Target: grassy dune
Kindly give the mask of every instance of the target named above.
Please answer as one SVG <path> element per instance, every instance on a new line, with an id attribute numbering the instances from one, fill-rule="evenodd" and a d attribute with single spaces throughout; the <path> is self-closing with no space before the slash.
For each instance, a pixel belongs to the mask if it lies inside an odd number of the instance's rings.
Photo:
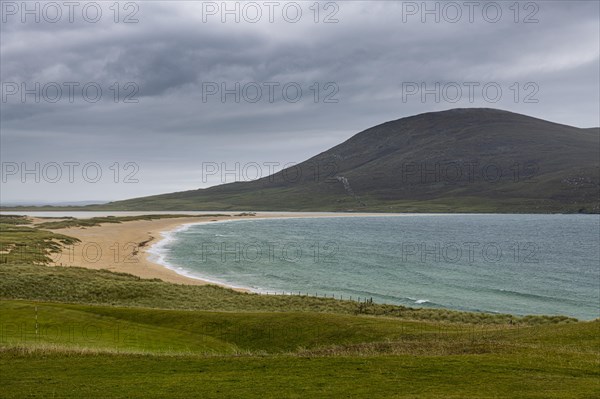
<path id="1" fill-rule="evenodd" d="M 31 223 L 28 218 L 21 216 L 16 216 L 0 215 L 0 264 L 12 264 L 16 263 L 37 264 L 48 264 L 51 260 L 50 255 L 54 254 L 59 252 L 63 246 L 74 244 L 79 241 L 78 239 L 55 233 L 35 227 L 27 226 Z"/>
<path id="2" fill-rule="evenodd" d="M 4 318 L 11 321 L 5 325 L 2 338 L 7 347 L 31 346 L 52 352 L 53 347 L 59 352 L 90 350 L 97 353 L 132 352 L 175 355 L 232 354 L 267 355 L 299 352 L 307 355 L 313 352 L 335 356 L 339 352 L 370 353 L 405 352 L 426 353 L 464 353 L 490 350 L 488 339 L 502 343 L 519 335 L 538 330 L 533 327 L 522 327 L 499 325 L 475 328 L 471 325 L 443 323 L 404 321 L 378 317 L 364 317 L 306 312 L 287 312 L 283 313 L 265 312 L 219 312 L 140 309 L 48 303 L 5 301 L 0 306 Z M 443 345 L 444 337 L 448 337 L 448 345 Z"/>
<path id="3" fill-rule="evenodd" d="M 171 309 L 202 310 L 237 312 L 317 312 L 338 314 L 384 316 L 412 320 L 455 322 L 475 324 L 509 324 L 532 325 L 575 322 L 576 319 L 560 316 L 527 316 L 521 317 L 510 315 L 478 313 L 428 308 L 410 308 L 402 306 L 351 301 L 309 296 L 265 295 L 239 292 L 217 286 L 193 286 L 172 284 L 155 279 L 149 280 L 126 274 L 72 267 L 51 267 L 21 264 L 7 264 L 0 267 L 0 298 L 106 305 Z"/>

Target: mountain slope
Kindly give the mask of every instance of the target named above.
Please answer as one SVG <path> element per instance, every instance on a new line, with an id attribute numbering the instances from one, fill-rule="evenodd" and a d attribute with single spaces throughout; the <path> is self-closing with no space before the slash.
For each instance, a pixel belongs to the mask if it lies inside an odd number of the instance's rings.
<path id="1" fill-rule="evenodd" d="M 121 210 L 316 210 L 429 211 L 448 212 L 598 212 L 600 128 L 582 129 L 550 122 L 510 112 L 492 109 L 455 109 L 447 111 L 426 113 L 381 124 L 357 134 L 346 141 L 296 166 L 259 180 L 220 185 L 209 188 L 114 202 L 87 208 Z"/>

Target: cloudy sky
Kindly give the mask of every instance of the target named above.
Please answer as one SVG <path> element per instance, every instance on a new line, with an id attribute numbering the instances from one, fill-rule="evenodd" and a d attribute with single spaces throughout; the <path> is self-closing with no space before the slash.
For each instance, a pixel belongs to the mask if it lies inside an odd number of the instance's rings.
<path id="1" fill-rule="evenodd" d="M 442 2 L 358 1 L 320 2 L 317 8 L 314 1 L 280 2 L 122 1 L 75 2 L 72 6 L 59 2 L 19 2 L 1 0 L 0 75 L 2 83 L 1 121 L 2 203 L 51 203 L 68 201 L 111 200 L 205 187 L 224 182 L 253 178 L 317 154 L 374 125 L 413 114 L 459 107 L 496 107 L 579 127 L 599 126 L 600 11 L 598 1 L 552 1 L 522 2 L 515 8 L 514 1 Z"/>

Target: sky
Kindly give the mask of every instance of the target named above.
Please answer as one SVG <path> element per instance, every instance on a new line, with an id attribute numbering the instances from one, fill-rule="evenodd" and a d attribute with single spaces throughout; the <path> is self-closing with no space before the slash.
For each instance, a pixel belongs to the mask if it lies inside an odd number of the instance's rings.
<path id="1" fill-rule="evenodd" d="M 416 114 L 454 108 L 475 107 L 499 108 L 578 127 L 600 127 L 600 10 L 598 1 L 502 1 L 414 2 L 392 1 L 217 1 L 164 1 L 28 2 L 0 0 L 0 152 L 2 168 L 0 199 L 2 205 L 106 201 L 201 188 L 234 181 L 254 179 L 303 161 L 374 125 Z"/>

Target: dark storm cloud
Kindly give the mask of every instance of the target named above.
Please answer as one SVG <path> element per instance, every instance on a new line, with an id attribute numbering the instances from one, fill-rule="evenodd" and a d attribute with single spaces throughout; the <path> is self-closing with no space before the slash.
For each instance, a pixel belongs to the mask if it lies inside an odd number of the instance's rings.
<path id="1" fill-rule="evenodd" d="M 23 199 L 112 199 L 206 186 L 197 175 L 203 161 L 227 162 L 301 161 L 373 125 L 417 113 L 468 106 L 498 107 L 584 128 L 598 124 L 599 12 L 598 2 L 537 2 L 536 23 L 521 22 L 530 12 L 523 1 L 517 24 L 507 2 L 502 3 L 503 16 L 498 23 L 489 23 L 478 11 L 472 24 L 465 14 L 459 23 L 420 21 L 421 15 L 402 15 L 408 2 L 339 2 L 338 24 L 313 23 L 308 3 L 303 3 L 304 17 L 295 25 L 276 17 L 276 23 L 220 22 L 218 14 L 203 22 L 201 2 L 140 2 L 135 24 L 114 23 L 108 3 L 103 3 L 103 19 L 93 24 L 78 18 L 72 23 L 23 23 L 11 16 L 1 25 L 1 79 L 4 84 L 63 82 L 96 83 L 104 92 L 99 102 L 86 102 L 77 94 L 73 101 L 35 102 L 29 96 L 23 104 L 16 94 L 1 103 L 2 159 L 14 162 L 89 160 L 101 163 L 136 161 L 140 166 L 141 183 L 133 185 L 104 185 L 68 184 L 59 190 L 12 182 L 3 184 L 3 201 Z M 477 89 L 471 103 L 465 93 L 456 103 L 417 95 L 403 100 L 403 83 L 451 84 L 495 82 L 503 88 L 502 100 L 490 104 Z M 263 85 L 263 98 L 254 104 L 243 99 L 237 104 L 230 95 L 223 104 L 219 94 L 202 98 L 207 83 L 235 88 L 235 84 L 279 82 L 271 102 Z M 514 101 L 510 87 L 518 81 L 522 96 L 528 93 L 522 86 L 528 82 L 537 85 L 536 102 Z M 304 90 L 298 102 L 288 102 L 282 95 L 281 86 L 294 81 Z M 322 103 L 330 92 L 322 87 L 331 81 L 340 90 L 332 96 L 338 103 Z M 319 82 L 319 103 L 315 103 L 310 86 Z M 118 81 L 120 98 L 115 103 L 110 87 Z M 123 103 L 127 93 L 139 102 Z"/>

